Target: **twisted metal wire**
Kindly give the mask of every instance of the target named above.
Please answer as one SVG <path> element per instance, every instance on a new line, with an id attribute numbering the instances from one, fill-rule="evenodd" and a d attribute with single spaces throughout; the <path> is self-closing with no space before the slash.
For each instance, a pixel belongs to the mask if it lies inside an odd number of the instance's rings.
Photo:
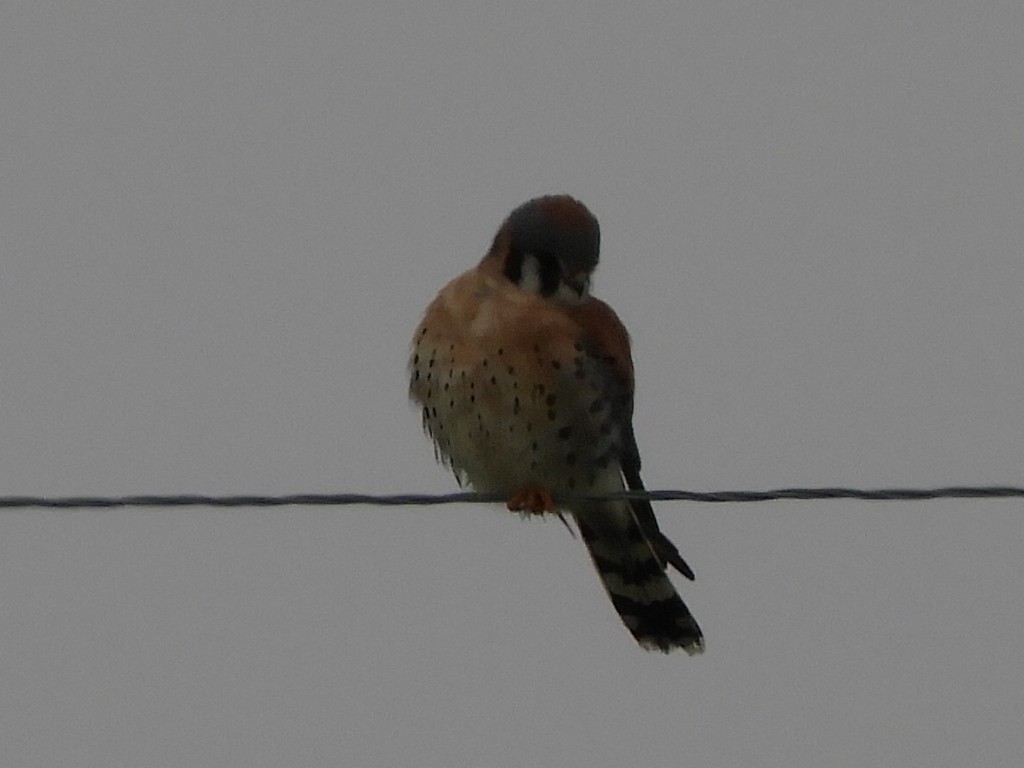
<path id="1" fill-rule="evenodd" d="M 252 495 L 211 496 L 187 494 L 176 495 L 86 496 L 57 497 L 13 496 L 0 497 L 0 508 L 9 509 L 43 508 L 54 509 L 98 509 L 132 507 L 190 507 L 197 506 L 220 507 L 339 506 L 352 505 L 401 506 L 423 506 L 459 503 L 504 502 L 504 495 L 462 492 L 446 494 L 399 494 L 379 495 L 350 493 L 328 494 L 299 494 L 274 496 Z M 762 491 L 725 491 L 697 492 L 680 490 L 626 491 L 611 494 L 558 496 L 556 502 L 567 503 L 582 501 L 627 499 L 647 499 L 653 501 L 684 501 L 708 503 L 737 503 L 788 500 L 854 499 L 880 501 L 903 501 L 948 498 L 1024 498 L 1024 486 L 954 486 L 929 489 L 898 488 L 890 489 L 861 489 L 834 487 L 781 489 Z"/>

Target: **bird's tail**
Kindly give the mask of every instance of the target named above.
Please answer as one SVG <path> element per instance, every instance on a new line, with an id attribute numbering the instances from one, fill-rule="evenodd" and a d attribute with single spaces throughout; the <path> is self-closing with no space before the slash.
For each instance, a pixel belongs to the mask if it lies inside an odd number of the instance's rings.
<path id="1" fill-rule="evenodd" d="M 649 540 L 626 503 L 606 504 L 574 513 L 581 535 L 614 607 L 639 644 L 646 649 L 667 652 L 681 648 L 691 655 L 700 653 L 705 649 L 701 630 L 665 572 L 664 558 L 656 555 L 657 543 Z"/>

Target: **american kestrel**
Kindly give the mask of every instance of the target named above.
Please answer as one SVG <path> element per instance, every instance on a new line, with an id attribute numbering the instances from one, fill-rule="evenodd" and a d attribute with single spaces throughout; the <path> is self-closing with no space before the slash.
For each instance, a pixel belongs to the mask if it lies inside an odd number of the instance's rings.
<path id="1" fill-rule="evenodd" d="M 599 225 L 587 207 L 567 195 L 534 198 L 514 210 L 501 226 L 481 263 L 449 283 L 429 306 L 412 342 L 410 397 L 421 406 L 423 423 L 441 460 L 452 468 L 458 481 L 479 491 L 505 495 L 509 509 L 526 513 L 567 512 L 573 517 L 614 607 L 641 647 L 668 652 L 678 647 L 693 655 L 704 649 L 702 632 L 665 572 L 669 563 L 691 581 L 694 573 L 659 527 L 649 501 L 574 501 L 571 497 L 643 488 L 640 459 L 632 425 L 634 382 L 629 336 L 612 308 L 589 294 L 589 280 L 599 260 Z M 554 499 L 569 498 L 556 509 Z"/>

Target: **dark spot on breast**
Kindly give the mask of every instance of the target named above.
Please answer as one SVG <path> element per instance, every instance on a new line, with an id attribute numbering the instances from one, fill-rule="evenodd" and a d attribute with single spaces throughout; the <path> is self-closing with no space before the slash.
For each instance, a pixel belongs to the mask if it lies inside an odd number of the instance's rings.
<path id="1" fill-rule="evenodd" d="M 492 376 L 490 380 L 490 381 L 492 385 L 496 385 L 497 383 L 497 381 L 496 376 Z"/>
<path id="2" fill-rule="evenodd" d="M 546 398 L 545 402 L 549 406 L 553 406 L 556 402 L 557 399 L 555 394 L 549 394 Z"/>
<path id="3" fill-rule="evenodd" d="M 471 394 L 469 398 L 469 402 L 474 404 L 476 399 L 475 394 Z"/>
<path id="4" fill-rule="evenodd" d="M 531 450 L 533 451 L 537 451 L 539 446 L 538 442 L 536 440 L 531 442 Z"/>
<path id="5" fill-rule="evenodd" d="M 513 414 L 518 415 L 520 411 L 520 401 L 518 397 L 515 396 L 513 404 Z"/>
<path id="6" fill-rule="evenodd" d="M 596 398 L 590 405 L 588 410 L 591 414 L 595 414 L 603 410 L 605 406 L 605 402 L 603 398 Z"/>
<path id="7" fill-rule="evenodd" d="M 497 351 L 498 356 L 502 356 L 504 349 L 499 347 Z"/>
<path id="8" fill-rule="evenodd" d="M 558 360 L 552 359 L 550 362 L 552 368 L 556 370 L 560 370 L 561 368 L 561 364 Z"/>
<path id="9" fill-rule="evenodd" d="M 578 341 L 574 343 L 574 350 L 582 352 L 584 348 L 582 344 L 582 343 L 578 342 Z"/>
<path id="10" fill-rule="evenodd" d="M 413 365 L 418 365 L 420 358 L 418 353 L 414 355 L 413 360 Z"/>
<path id="11" fill-rule="evenodd" d="M 417 369 L 413 371 L 413 381 L 418 381 L 420 378 L 420 371 Z"/>
<path id="12" fill-rule="evenodd" d="M 509 375 L 514 375 L 515 371 L 515 367 L 511 365 L 507 367 L 507 371 Z"/>
<path id="13" fill-rule="evenodd" d="M 557 435 L 559 439 L 566 440 L 571 436 L 572 430 L 570 426 L 565 426 L 558 430 Z"/>
<path id="14" fill-rule="evenodd" d="M 565 462 L 568 466 L 572 466 L 576 464 L 577 458 L 576 453 L 569 453 L 565 455 Z"/>
<path id="15" fill-rule="evenodd" d="M 537 390 L 538 395 L 542 395 L 546 392 L 545 387 L 543 384 L 538 384 L 535 386 L 536 392 Z"/>
<path id="16" fill-rule="evenodd" d="M 488 359 L 484 358 L 481 363 L 482 367 L 488 367 L 489 363 Z"/>

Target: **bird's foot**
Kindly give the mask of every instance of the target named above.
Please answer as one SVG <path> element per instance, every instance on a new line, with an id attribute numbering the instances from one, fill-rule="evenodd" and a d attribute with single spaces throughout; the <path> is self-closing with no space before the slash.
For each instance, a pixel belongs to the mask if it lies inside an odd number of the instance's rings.
<path id="1" fill-rule="evenodd" d="M 550 512 L 555 512 L 556 508 L 552 496 L 548 491 L 538 488 L 528 488 L 514 494 L 507 500 L 507 508 L 512 511 L 538 515 Z"/>

